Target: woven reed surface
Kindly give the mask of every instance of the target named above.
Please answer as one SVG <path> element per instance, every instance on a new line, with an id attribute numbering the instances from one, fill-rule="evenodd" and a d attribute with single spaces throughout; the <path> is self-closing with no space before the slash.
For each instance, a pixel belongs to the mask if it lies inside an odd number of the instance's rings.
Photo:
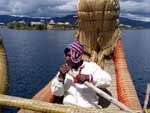
<path id="1" fill-rule="evenodd" d="M 32 99 L 37 100 L 39 100 L 47 102 L 52 102 L 53 100 L 53 96 L 51 92 L 51 86 L 49 82 L 45 87 L 36 94 Z M 21 109 L 16 113 L 41 113 L 39 112 L 29 110 Z"/>
<path id="2" fill-rule="evenodd" d="M 92 53 L 94 50 L 98 54 L 107 48 L 109 48 L 111 51 L 108 52 L 107 55 L 111 53 L 113 49 L 112 49 L 114 46 L 114 44 L 118 38 L 119 32 L 118 26 L 119 24 L 119 19 L 118 21 L 119 15 L 119 8 L 120 8 L 119 4 L 119 0 L 78 0 L 78 7 L 77 11 L 78 21 L 78 27 L 79 27 L 76 37 L 77 35 L 77 40 L 81 42 L 84 46 L 85 44 L 84 50 L 86 53 L 91 55 L 92 57 Z M 101 64 L 102 59 L 98 59 L 97 57 L 97 62 L 95 63 Z"/>
<path id="3" fill-rule="evenodd" d="M 0 94 L 5 94 L 7 90 L 8 83 L 7 79 L 8 81 L 7 76 L 7 69 L 6 56 L 5 51 L 3 47 L 2 38 L 0 34 Z M 2 110 L 1 106 L 0 105 L 0 113 L 2 113 L 1 109 Z"/>
<path id="4" fill-rule="evenodd" d="M 107 11 L 115 10 L 119 10 L 117 9 L 121 6 L 119 6 L 119 1 L 117 0 L 78 0 L 78 11 L 88 12 L 91 11 L 102 11 L 107 9 Z"/>
<path id="5" fill-rule="evenodd" d="M 112 113 L 116 112 L 119 113 L 116 111 L 112 111 L 111 109 L 111 111 L 92 108 L 83 108 L 75 106 L 62 105 L 58 104 L 53 104 L 46 102 L 44 102 L 36 100 L 32 100 L 21 98 L 9 96 L 0 94 L 0 105 L 5 105 L 9 106 L 16 107 L 24 108 L 38 111 L 42 111 L 44 113 Z M 120 113 L 124 113 L 122 112 L 120 111 Z M 29 112 L 24 112 L 27 113 Z"/>
<path id="6" fill-rule="evenodd" d="M 111 28 L 116 28 L 118 25 L 119 24 L 117 20 L 119 16 L 119 1 L 117 0 L 79 0 L 78 3 L 78 8 L 77 17 L 78 15 L 79 28 L 83 30 L 94 31 L 99 31 L 103 30 L 103 31 L 107 30 L 108 31 L 113 29 Z"/>
<path id="7" fill-rule="evenodd" d="M 117 93 L 116 83 L 116 79 L 115 68 L 114 62 L 111 58 L 111 60 L 105 60 L 104 66 L 104 70 L 109 73 L 112 79 L 112 83 L 110 87 L 108 89 L 111 93 L 113 98 L 117 98 L 116 99 L 118 98 Z M 110 110 L 116 110 L 120 111 L 120 109 L 111 103 L 109 107 L 105 109 Z"/>
<path id="8" fill-rule="evenodd" d="M 118 97 L 119 101 L 120 101 L 129 107 L 134 110 L 140 110 L 142 109 L 136 92 L 131 76 L 128 70 L 125 57 L 123 49 L 123 46 L 121 40 L 122 39 L 118 40 L 117 46 L 116 46 L 114 55 L 115 63 L 116 76 L 117 86 Z"/>
<path id="9" fill-rule="evenodd" d="M 8 83 L 7 78 L 7 65 L 5 51 L 2 45 L 2 43 L 0 43 L 0 94 L 2 94 L 6 93 Z"/>

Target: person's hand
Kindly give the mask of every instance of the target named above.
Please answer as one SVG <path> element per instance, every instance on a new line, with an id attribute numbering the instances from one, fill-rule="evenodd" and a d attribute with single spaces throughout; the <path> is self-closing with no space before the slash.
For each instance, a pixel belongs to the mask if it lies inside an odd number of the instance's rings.
<path id="1" fill-rule="evenodd" d="M 82 74 L 78 74 L 76 77 L 76 78 L 78 82 L 78 83 L 82 84 L 86 81 L 89 81 L 89 75 Z"/>
<path id="2" fill-rule="evenodd" d="M 66 74 L 70 69 L 70 67 L 66 64 L 64 64 L 60 66 L 59 70 L 60 74 L 57 76 L 61 79 L 65 79 Z"/>

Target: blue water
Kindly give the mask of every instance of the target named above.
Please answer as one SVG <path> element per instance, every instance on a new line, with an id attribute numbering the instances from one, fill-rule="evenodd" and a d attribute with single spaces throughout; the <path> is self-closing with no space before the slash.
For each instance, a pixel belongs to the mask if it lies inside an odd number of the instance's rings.
<path id="1" fill-rule="evenodd" d="M 32 31 L 24 30 L 16 30 L 4 29 L 0 29 L 0 33 L 2 34 L 5 47 L 8 59 L 9 69 L 9 87 L 8 94 L 10 95 L 22 97 L 30 98 L 46 85 L 56 73 L 58 69 L 60 64 L 64 63 L 63 54 L 63 49 L 65 45 L 74 40 L 74 35 L 75 31 L 40 31 L 30 30 Z M 145 92 L 146 88 L 146 83 L 150 82 L 150 44 L 149 46 L 150 38 L 150 30 L 127 30 L 122 32 L 122 38 L 128 65 L 130 73 L 132 74 L 133 80 L 142 105 L 144 101 Z M 4 113 L 16 113 L 17 109 L 14 109 L 7 107 L 4 108 Z"/>
<path id="2" fill-rule="evenodd" d="M 141 104 L 143 105 L 145 97 L 146 87 L 147 83 L 150 83 L 150 30 L 124 30 L 122 33 L 122 38 L 125 52 L 127 61 L 128 67 L 133 79 L 138 96 L 140 99 Z M 149 103 L 148 107 L 150 108 L 150 100 Z"/>
<path id="3" fill-rule="evenodd" d="M 30 31 L 26 30 L 20 31 L 22 30 L 17 30 L 1 29 L 0 32 L 2 34 L 5 47 L 8 59 L 9 69 L 9 86 L 8 95 L 12 95 L 14 96 L 30 98 L 46 85 L 56 73 L 58 69 L 60 64 L 64 63 L 63 47 L 64 49 L 67 44 L 68 44 L 74 40 L 73 36 L 75 31 Z M 6 111 L 3 113 L 16 113 L 16 109 L 12 109 L 7 107 L 3 109 Z"/>

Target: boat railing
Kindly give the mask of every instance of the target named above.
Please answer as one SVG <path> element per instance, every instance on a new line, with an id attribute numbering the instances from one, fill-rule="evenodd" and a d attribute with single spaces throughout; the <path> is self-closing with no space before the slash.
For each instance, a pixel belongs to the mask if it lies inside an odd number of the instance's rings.
<path id="1" fill-rule="evenodd" d="M 145 99 L 143 107 L 143 111 L 145 111 L 148 113 L 148 111 L 146 111 L 150 96 L 150 83 L 148 83 L 147 86 L 146 90 Z"/>

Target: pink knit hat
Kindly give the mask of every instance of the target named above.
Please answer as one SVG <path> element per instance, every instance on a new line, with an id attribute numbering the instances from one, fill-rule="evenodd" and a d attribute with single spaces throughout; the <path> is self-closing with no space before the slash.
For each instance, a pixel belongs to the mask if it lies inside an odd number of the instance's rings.
<path id="1" fill-rule="evenodd" d="M 83 45 L 77 41 L 75 42 L 70 43 L 65 49 L 64 52 L 65 54 L 69 53 L 70 55 L 70 59 L 71 57 L 72 62 L 77 63 L 81 61 L 82 60 L 83 52 Z"/>

